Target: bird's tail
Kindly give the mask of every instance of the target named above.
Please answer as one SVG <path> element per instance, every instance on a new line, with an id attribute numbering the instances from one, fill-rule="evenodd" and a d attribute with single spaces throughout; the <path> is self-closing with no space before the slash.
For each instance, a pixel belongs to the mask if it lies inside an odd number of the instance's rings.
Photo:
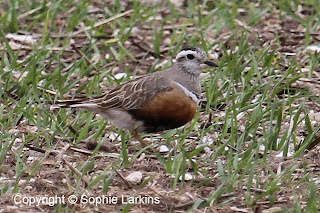
<path id="1" fill-rule="evenodd" d="M 61 108 L 71 108 L 76 106 L 74 105 L 84 104 L 87 100 L 88 102 L 89 98 L 78 98 L 74 99 L 68 99 L 55 101 L 57 102 L 54 104 L 56 104 Z"/>
<path id="2" fill-rule="evenodd" d="M 49 108 L 53 109 L 68 108 L 84 108 L 89 104 L 91 105 L 93 103 L 89 103 L 89 99 L 90 98 L 76 98 L 74 99 L 70 99 L 58 100 Z"/>
<path id="3" fill-rule="evenodd" d="M 57 100 L 54 105 L 51 105 L 51 109 L 70 108 L 81 108 L 90 110 L 96 112 L 100 108 L 98 103 L 100 99 L 104 97 L 104 95 L 100 95 L 92 98 L 89 98 L 83 97 L 71 99 Z"/>

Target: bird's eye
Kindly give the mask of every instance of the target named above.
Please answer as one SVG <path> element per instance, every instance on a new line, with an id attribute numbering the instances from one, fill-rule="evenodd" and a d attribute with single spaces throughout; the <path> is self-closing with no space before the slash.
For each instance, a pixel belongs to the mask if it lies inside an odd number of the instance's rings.
<path id="1" fill-rule="evenodd" d="M 194 55 L 190 54 L 187 54 L 187 58 L 190 60 L 194 59 Z"/>

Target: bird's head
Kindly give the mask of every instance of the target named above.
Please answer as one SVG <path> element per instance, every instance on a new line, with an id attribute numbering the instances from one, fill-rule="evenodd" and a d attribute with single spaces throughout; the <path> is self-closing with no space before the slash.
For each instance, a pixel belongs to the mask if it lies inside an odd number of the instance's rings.
<path id="1" fill-rule="evenodd" d="M 199 74 L 201 73 L 203 69 L 203 65 L 207 65 L 213 67 L 218 66 L 216 63 L 208 59 L 206 54 L 204 50 L 200 48 L 192 47 L 188 47 L 184 48 L 177 54 L 176 59 L 176 63 L 181 66 L 183 67 L 183 69 L 189 72 L 196 72 L 193 74 Z"/>

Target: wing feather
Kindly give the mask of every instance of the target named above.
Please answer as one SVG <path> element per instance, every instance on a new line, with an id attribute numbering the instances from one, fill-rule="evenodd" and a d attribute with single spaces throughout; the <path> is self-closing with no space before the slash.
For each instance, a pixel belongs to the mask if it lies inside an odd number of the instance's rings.
<path id="1" fill-rule="evenodd" d="M 154 98 L 157 94 L 169 91 L 173 89 L 170 85 L 169 80 L 165 78 L 160 75 L 152 75 L 148 75 L 128 82 L 124 84 L 117 87 L 106 94 L 96 99 L 91 100 L 91 101 L 98 104 L 101 108 L 109 109 L 107 108 L 122 108 L 128 110 L 137 109 L 145 105 Z"/>

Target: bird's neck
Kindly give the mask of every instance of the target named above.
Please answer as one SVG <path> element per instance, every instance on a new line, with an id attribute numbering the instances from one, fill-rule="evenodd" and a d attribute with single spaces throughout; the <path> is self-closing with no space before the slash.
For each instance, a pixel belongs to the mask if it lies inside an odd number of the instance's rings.
<path id="1" fill-rule="evenodd" d="M 187 79 L 188 81 L 192 81 L 193 84 L 197 84 L 198 83 L 200 78 L 199 77 L 201 72 L 201 68 L 199 66 L 193 67 L 188 66 L 185 64 L 177 64 L 177 70 L 179 71 L 179 75 L 180 75 L 184 76 L 180 79 Z"/>
<path id="2" fill-rule="evenodd" d="M 191 64 L 185 63 L 181 64 L 179 63 L 175 65 L 177 65 L 177 70 L 178 70 L 184 75 L 186 75 L 193 80 L 198 81 L 199 81 L 199 76 L 202 71 L 201 72 L 201 67 L 193 63 Z"/>
<path id="3" fill-rule="evenodd" d="M 172 76 L 176 82 L 180 83 L 180 84 L 185 86 L 188 90 L 198 96 L 200 95 L 201 91 L 200 78 L 199 78 L 201 71 L 197 70 L 193 70 L 181 64 L 176 64 L 177 68 L 176 66 L 175 69 L 177 73 L 176 74 Z"/>

